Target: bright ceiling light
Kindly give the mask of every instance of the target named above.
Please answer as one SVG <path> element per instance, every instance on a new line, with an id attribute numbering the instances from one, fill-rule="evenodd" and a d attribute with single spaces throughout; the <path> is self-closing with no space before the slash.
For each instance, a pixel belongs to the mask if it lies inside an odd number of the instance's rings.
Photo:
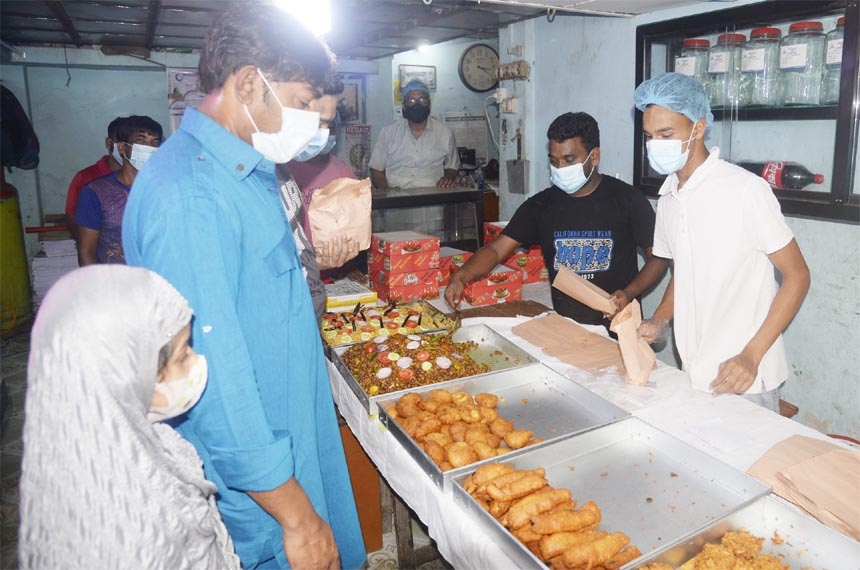
<path id="1" fill-rule="evenodd" d="M 418 46 L 417 50 L 421 53 L 426 53 L 429 51 L 429 47 L 431 47 L 427 44 L 422 44 Z"/>
<path id="2" fill-rule="evenodd" d="M 330 0 L 315 0 L 312 2 L 305 0 L 275 0 L 275 4 L 282 8 L 294 16 L 307 26 L 315 35 L 322 36 L 328 33 L 331 29 L 331 13 Z"/>

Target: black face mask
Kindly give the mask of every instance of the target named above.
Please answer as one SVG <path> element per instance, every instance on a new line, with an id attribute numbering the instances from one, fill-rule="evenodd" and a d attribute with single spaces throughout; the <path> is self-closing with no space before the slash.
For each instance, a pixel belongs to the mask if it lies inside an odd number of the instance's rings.
<path id="1" fill-rule="evenodd" d="M 403 115 L 407 120 L 413 123 L 420 123 L 424 121 L 429 117 L 430 111 L 430 106 L 422 106 L 417 104 L 413 106 L 404 108 Z"/>

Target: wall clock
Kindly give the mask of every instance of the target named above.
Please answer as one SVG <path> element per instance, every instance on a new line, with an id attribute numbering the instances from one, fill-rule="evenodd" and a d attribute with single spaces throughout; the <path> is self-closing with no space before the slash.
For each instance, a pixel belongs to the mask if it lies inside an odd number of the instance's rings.
<path id="1" fill-rule="evenodd" d="M 497 86 L 496 72 L 499 64 L 499 54 L 490 46 L 486 44 L 474 44 L 465 49 L 461 57 L 458 66 L 459 75 L 466 88 L 476 92 L 488 92 Z"/>

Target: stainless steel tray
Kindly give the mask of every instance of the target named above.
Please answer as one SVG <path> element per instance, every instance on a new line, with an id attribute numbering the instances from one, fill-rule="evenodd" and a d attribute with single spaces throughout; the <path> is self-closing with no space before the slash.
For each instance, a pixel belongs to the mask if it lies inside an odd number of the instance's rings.
<path id="1" fill-rule="evenodd" d="M 769 492 L 769 488 L 751 477 L 632 416 L 627 419 L 545 446 L 531 450 L 502 461 L 519 469 L 545 468 L 547 478 L 553 487 L 570 489 L 579 505 L 593 499 L 602 511 L 601 529 L 626 533 L 645 556 L 678 542 Z M 463 507 L 476 522 L 486 528 L 505 551 L 522 567 L 545 567 L 537 558 L 468 495 L 461 485 L 471 471 L 454 476 L 452 490 L 456 502 Z M 624 568 L 633 568 L 637 564 L 631 563 Z"/>
<path id="2" fill-rule="evenodd" d="M 485 324 L 462 327 L 453 333 L 452 339 L 457 342 L 473 341 L 478 344 L 477 348 L 468 354 L 479 364 L 486 364 L 490 369 L 490 373 L 534 364 L 539 361 Z M 411 390 L 404 390 L 371 397 L 365 391 L 354 377 L 340 357 L 349 347 L 335 347 L 330 357 L 335 366 L 342 375 L 347 384 L 370 415 L 378 411 L 377 401 L 383 398 L 387 400 L 392 398 L 396 398 Z M 463 379 L 458 379 L 431 385 L 435 387 L 443 387 L 452 382 L 456 382 Z M 419 334 L 447 334 L 443 331 L 432 333 L 416 333 Z"/>
<path id="3" fill-rule="evenodd" d="M 545 440 L 539 446 L 628 417 L 628 412 L 603 399 L 542 364 L 538 363 L 530 366 L 463 379 L 414 389 L 407 392 L 424 393 L 442 387 L 449 391 L 464 391 L 474 395 L 485 392 L 497 395 L 500 400 L 497 408 L 499 415 L 514 423 L 517 429 L 526 429 Z M 387 426 L 397 441 L 402 445 L 438 486 L 448 489 L 452 478 L 461 473 L 470 473 L 480 464 L 497 461 L 498 458 L 485 460 L 443 473 L 429 457 L 385 410 L 399 399 L 402 393 L 390 394 L 378 399 L 380 421 Z M 504 457 L 534 449 L 530 447 L 513 451 Z"/>
<path id="4" fill-rule="evenodd" d="M 725 532 L 745 529 L 755 536 L 766 538 L 761 553 L 774 556 L 793 568 L 840 569 L 860 569 L 860 543 L 851 539 L 820 523 L 797 508 L 774 495 L 768 495 L 729 515 L 712 526 L 689 537 L 676 545 L 641 560 L 637 563 L 660 562 L 677 567 L 699 553 L 706 542 L 718 543 Z M 781 545 L 773 542 L 774 537 L 782 540 Z"/>

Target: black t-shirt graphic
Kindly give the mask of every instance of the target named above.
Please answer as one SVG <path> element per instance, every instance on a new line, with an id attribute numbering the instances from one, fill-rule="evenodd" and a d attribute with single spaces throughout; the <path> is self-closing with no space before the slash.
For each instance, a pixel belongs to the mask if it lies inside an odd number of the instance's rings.
<path id="1" fill-rule="evenodd" d="M 645 249 L 653 246 L 655 214 L 649 202 L 639 190 L 617 179 L 604 175 L 598 187 L 588 196 L 576 199 L 554 185 L 532 197 L 520 206 L 502 233 L 526 246 L 540 245 L 552 282 L 561 266 L 567 267 L 610 293 L 627 286 L 639 271 L 637 247 Z M 605 324 L 601 313 L 588 307 L 552 287 L 551 292 L 554 308 L 558 313 L 584 324 Z"/>

